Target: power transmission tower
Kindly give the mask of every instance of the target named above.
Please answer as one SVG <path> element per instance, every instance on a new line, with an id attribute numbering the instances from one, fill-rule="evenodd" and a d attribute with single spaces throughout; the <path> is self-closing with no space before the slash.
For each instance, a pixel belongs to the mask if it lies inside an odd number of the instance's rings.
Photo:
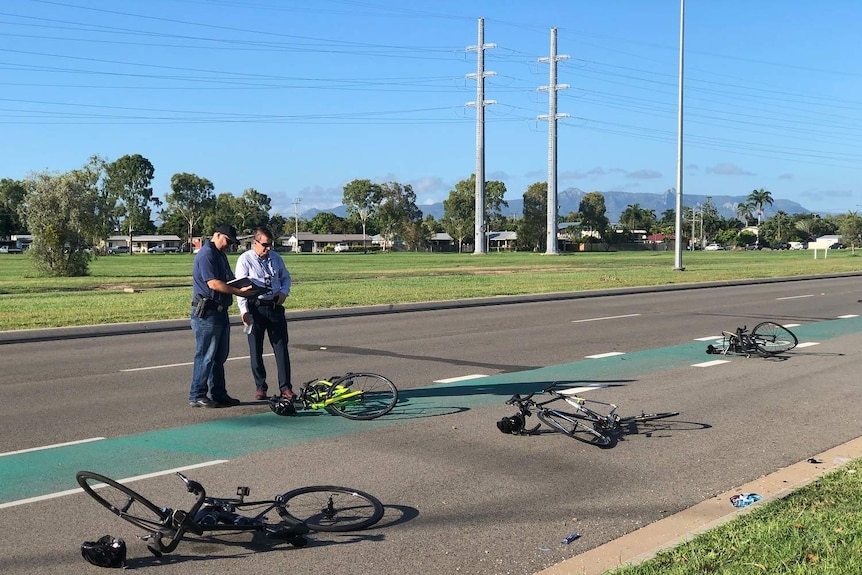
<path id="1" fill-rule="evenodd" d="M 539 120 L 548 120 L 548 171 L 547 194 L 547 231 L 546 254 L 557 254 L 557 219 L 558 215 L 557 184 L 557 120 L 570 116 L 566 114 L 557 114 L 557 91 L 568 88 L 568 84 L 557 84 L 557 61 L 569 59 L 569 55 L 557 55 L 557 28 L 551 28 L 550 51 L 550 58 L 539 58 L 539 62 L 547 62 L 550 66 L 550 76 L 549 85 L 540 87 L 539 91 L 549 91 L 549 114 L 539 116 Z"/>
<path id="2" fill-rule="evenodd" d="M 478 23 L 478 42 L 476 46 L 468 46 L 466 51 L 477 51 L 477 72 L 473 74 L 468 74 L 466 78 L 474 78 L 477 83 L 476 101 L 467 103 L 467 106 L 475 106 L 477 111 L 476 116 L 476 163 L 475 186 L 475 215 L 474 254 L 486 254 L 485 221 L 485 202 L 484 145 L 485 141 L 484 130 L 484 106 L 497 103 L 496 101 L 484 99 L 484 79 L 489 76 L 494 76 L 496 72 L 485 72 L 484 67 L 484 51 L 491 48 L 495 48 L 497 44 L 484 44 L 484 18 L 479 18 Z"/>

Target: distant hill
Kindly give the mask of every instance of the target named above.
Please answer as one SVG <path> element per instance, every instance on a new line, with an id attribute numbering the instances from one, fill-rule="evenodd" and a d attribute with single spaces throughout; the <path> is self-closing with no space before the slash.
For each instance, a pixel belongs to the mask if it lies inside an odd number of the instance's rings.
<path id="1" fill-rule="evenodd" d="M 618 222 L 620 215 L 630 205 L 639 204 L 642 209 L 652 209 L 658 218 L 666 210 L 675 208 L 676 197 L 673 193 L 656 194 L 652 193 L 638 193 L 611 191 L 603 193 L 609 220 L 613 223 Z M 577 188 L 569 188 L 558 193 L 559 212 L 560 216 L 565 216 L 571 212 L 578 211 L 581 199 L 587 193 Z M 746 201 L 747 195 L 732 196 L 712 195 L 709 199 L 723 217 L 731 218 L 736 217 L 735 205 Z M 765 210 L 767 217 L 781 210 L 788 214 L 809 213 L 811 212 L 796 202 L 782 199 L 774 199 L 774 203 Z M 438 220 L 443 217 L 443 203 L 417 206 L 423 211 L 423 216 L 431 215 Z M 508 199 L 509 207 L 502 210 L 502 214 L 520 216 L 523 212 L 523 199 Z M 323 210 L 309 210 L 301 215 L 308 220 L 321 211 L 330 212 L 340 217 L 347 217 L 346 207 L 342 205 L 331 209 Z M 683 200 L 684 206 L 694 206 L 705 203 L 707 195 L 684 194 Z"/>

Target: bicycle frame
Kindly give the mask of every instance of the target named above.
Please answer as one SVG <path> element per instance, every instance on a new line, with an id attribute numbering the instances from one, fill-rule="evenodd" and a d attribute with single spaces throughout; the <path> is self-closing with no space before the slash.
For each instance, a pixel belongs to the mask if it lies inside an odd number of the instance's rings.
<path id="1" fill-rule="evenodd" d="M 610 435 L 619 430 L 620 424 L 620 419 L 616 412 L 617 406 L 609 403 L 610 407 L 609 415 L 603 415 L 585 406 L 587 400 L 579 396 L 564 394 L 556 391 L 553 385 L 542 391 L 552 396 L 549 400 L 536 402 L 533 398 L 534 392 L 523 398 L 516 395 L 506 403 L 517 405 L 522 416 L 525 417 L 530 415 L 530 408 L 544 414 L 552 414 L 571 423 L 574 429 L 580 429 L 602 440 L 609 439 Z M 576 413 L 571 413 L 548 407 L 546 405 L 561 400 L 576 409 Z M 553 424 L 545 422 L 565 434 L 570 435 L 568 430 L 561 429 Z M 593 427 L 585 425 L 585 421 L 593 423 Z M 527 433 L 535 432 L 539 426 L 537 426 Z"/>
<path id="2" fill-rule="evenodd" d="M 333 384 L 327 380 L 318 379 L 310 381 L 303 387 L 299 398 L 304 408 L 317 410 L 326 408 L 334 403 L 338 403 L 347 402 L 351 400 L 360 401 L 364 392 L 361 390 L 355 390 L 338 384 L 329 396 L 329 389 L 325 392 L 314 388 L 314 385 L 332 386 Z"/>

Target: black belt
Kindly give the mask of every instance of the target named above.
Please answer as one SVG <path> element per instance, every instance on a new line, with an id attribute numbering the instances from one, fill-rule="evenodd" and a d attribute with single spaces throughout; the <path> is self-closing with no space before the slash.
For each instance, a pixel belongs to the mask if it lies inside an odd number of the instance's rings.
<path id="1" fill-rule="evenodd" d="M 214 301 L 210 299 L 206 305 L 206 310 L 212 310 L 220 312 L 224 311 L 230 306 L 225 306 Z M 197 306 L 200 296 L 196 296 L 191 303 L 192 307 Z"/>
<path id="2" fill-rule="evenodd" d="M 278 305 L 275 300 L 265 299 L 257 299 L 253 300 L 253 304 L 257 306 L 270 307 L 277 307 Z"/>

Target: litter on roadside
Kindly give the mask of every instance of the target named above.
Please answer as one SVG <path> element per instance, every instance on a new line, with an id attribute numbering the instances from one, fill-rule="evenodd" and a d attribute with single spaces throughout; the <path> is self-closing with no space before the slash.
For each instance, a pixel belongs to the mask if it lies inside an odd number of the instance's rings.
<path id="1" fill-rule="evenodd" d="M 574 541 L 580 537 L 579 533 L 572 533 L 566 537 L 560 542 L 563 544 L 568 544 Z"/>
<path id="2" fill-rule="evenodd" d="M 748 506 L 761 500 L 762 496 L 752 493 L 743 493 L 732 496 L 730 500 L 733 506 L 739 508 Z"/>

